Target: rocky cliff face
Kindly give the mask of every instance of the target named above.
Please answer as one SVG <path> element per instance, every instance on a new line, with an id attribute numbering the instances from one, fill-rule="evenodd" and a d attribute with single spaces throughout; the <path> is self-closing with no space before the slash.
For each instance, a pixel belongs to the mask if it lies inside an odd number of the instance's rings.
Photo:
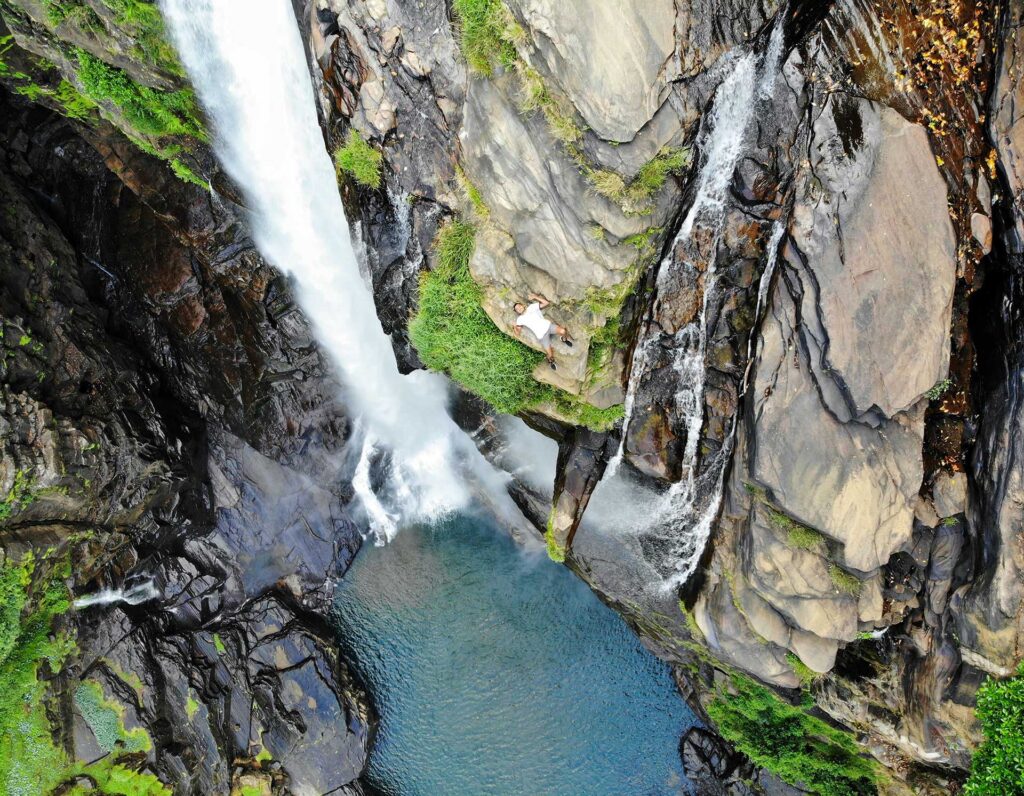
<path id="1" fill-rule="evenodd" d="M 20 94 L 0 97 L 0 265 L 4 355 L 0 367 L 0 491 L 4 496 L 0 537 L 7 567 L 28 551 L 72 561 L 70 585 L 82 604 L 58 619 L 54 631 L 74 645 L 61 667 L 40 668 L 47 701 L 26 703 L 55 717 L 53 743 L 4 754 L 5 783 L 10 765 L 21 765 L 37 788 L 103 787 L 108 765 L 153 774 L 182 793 L 275 792 L 357 792 L 375 722 L 369 698 L 351 678 L 327 623 L 331 581 L 343 574 L 362 542 L 344 507 L 351 495 L 330 476 L 349 431 L 337 386 L 283 280 L 256 252 L 233 201 L 180 178 L 88 108 L 85 123 L 73 123 L 29 102 L 25 87 L 59 69 L 5 39 L 5 83 Z M 25 9 L 0 9 L 27 48 L 38 42 L 22 38 Z M 112 717 L 139 743 L 114 745 L 106 717 Z M 47 570 L 39 565 L 26 612 L 28 619 Z M 144 69 L 132 73 L 138 87 L 151 78 Z M 66 110 L 51 94 L 33 97 Z M 212 164 L 197 141 L 196 156 Z"/>
<path id="2" fill-rule="evenodd" d="M 464 265 L 495 328 L 511 334 L 514 301 L 542 292 L 577 340 L 532 375 L 549 389 L 522 406 L 525 419 L 560 442 L 559 471 L 546 528 L 549 544 L 675 668 L 687 701 L 742 749 L 721 708 L 772 685 L 762 702 L 813 720 L 816 737 L 842 726 L 889 774 L 871 786 L 852 762 L 849 782 L 893 792 L 944 792 L 963 779 L 980 732 L 972 710 L 979 682 L 1011 674 L 1021 657 L 1020 280 L 1023 245 L 1021 11 L 1012 3 L 948 0 L 923 6 L 896 0 L 773 3 L 724 0 L 595 4 L 533 0 L 419 3 L 318 1 L 295 6 L 307 41 L 326 139 L 340 147 L 352 131 L 384 155 L 380 189 L 343 177 L 345 203 L 365 245 L 381 318 L 404 368 L 421 366 L 406 327 L 418 305 L 417 274 L 438 267 L 435 236 L 454 217 L 473 227 L 473 251 Z M 288 289 L 250 246 L 230 185 L 217 171 L 173 52 L 140 57 L 160 36 L 90 0 L 55 13 L 53 4 L 2 0 L 0 13 L 13 35 L 0 78 L 15 93 L 79 120 L 64 123 L 21 100 L 4 100 L 5 250 L 2 490 L 33 484 L 3 523 L 4 548 L 62 542 L 81 530 L 79 592 L 134 577 L 154 581 L 160 600 L 77 621 L 81 654 L 69 677 L 96 683 L 156 740 L 141 763 L 187 792 L 221 792 L 244 776 L 320 792 L 357 781 L 373 718 L 322 628 L 327 579 L 344 571 L 360 541 L 343 507 L 350 495 L 324 478 L 348 434 L 344 410 Z M 683 742 L 684 760 L 709 793 L 793 792 L 703 729 Z M 94 58 L 130 77 L 151 116 L 89 77 Z M 643 507 L 644 521 L 613 528 L 597 514 L 615 500 Z M 64 744 L 88 761 L 93 742 L 81 716 Z M 147 671 L 137 690 L 117 672 Z M 519 493 L 527 512 L 537 516 L 537 497 Z M 326 722 L 349 732 L 315 733 Z M 168 718 L 187 712 L 192 729 Z M 212 197 L 188 181 L 213 183 Z"/>
<path id="3" fill-rule="evenodd" d="M 479 232 L 470 268 L 496 326 L 509 330 L 508 302 L 530 291 L 547 294 L 582 344 L 559 354 L 560 371 L 534 374 L 599 406 L 626 400 L 622 455 L 629 478 L 660 487 L 693 477 L 714 515 L 709 543 L 684 592 L 684 613 L 649 584 L 669 577 L 695 523 L 691 503 L 639 537 L 616 539 L 579 519 L 618 442 L 592 434 L 563 436 L 555 506 L 548 526 L 577 569 L 670 659 L 692 663 L 698 646 L 702 676 L 736 667 L 784 690 L 808 687 L 820 710 L 854 730 L 869 749 L 915 788 L 943 787 L 965 770 L 979 735 L 969 707 L 983 677 L 1010 673 L 1019 657 L 1020 610 L 1013 441 L 1017 327 L 995 321 L 1013 289 L 1020 235 L 1016 177 L 1018 13 L 991 3 L 940 3 L 924 9 L 897 2 L 793 5 L 781 10 L 756 4 L 650 4 L 616 7 L 614 22 L 573 5 L 518 2 L 498 7 L 500 55 L 463 73 L 447 29 L 410 23 L 396 4 L 381 4 L 362 16 L 341 5 L 320 10 L 319 25 L 339 25 L 334 53 L 321 48 L 320 64 L 356 56 L 383 86 L 386 126 L 368 124 L 364 101 L 333 115 L 383 144 L 396 184 L 477 221 Z M 713 99 L 744 52 L 755 54 L 751 116 L 716 213 L 697 214 L 690 235 L 668 244 L 702 197 L 701 167 L 714 148 Z M 441 166 L 409 175 L 410 151 L 422 152 L 408 84 L 432 87 L 451 138 Z M 628 192 L 646 162 L 676 147 L 693 148 L 692 164 L 639 203 Z M 697 413 L 681 364 L 689 326 L 704 332 Z M 623 328 L 603 369 L 581 359 L 613 317 Z M 775 19 L 785 33 L 777 67 L 765 75 Z M 622 245 L 639 234 L 651 248 L 637 256 Z M 593 301 L 598 292 L 621 288 L 621 302 Z M 604 190 L 610 173 L 626 191 Z M 700 689 L 706 704 L 715 687 L 706 679 Z"/>

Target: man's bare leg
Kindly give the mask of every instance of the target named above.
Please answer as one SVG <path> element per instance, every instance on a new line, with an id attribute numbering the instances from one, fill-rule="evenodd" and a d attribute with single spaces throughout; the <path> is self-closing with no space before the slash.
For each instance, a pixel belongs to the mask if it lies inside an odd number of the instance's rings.
<path id="1" fill-rule="evenodd" d="M 565 326 L 555 325 L 555 330 L 564 344 L 572 348 L 572 338 Z"/>

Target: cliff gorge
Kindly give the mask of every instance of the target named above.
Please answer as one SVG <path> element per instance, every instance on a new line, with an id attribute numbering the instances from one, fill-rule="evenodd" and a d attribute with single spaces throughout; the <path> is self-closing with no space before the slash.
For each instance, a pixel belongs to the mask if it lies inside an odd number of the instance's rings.
<path id="1" fill-rule="evenodd" d="M 335 152 L 346 210 L 361 238 L 380 317 L 402 369 L 442 369 L 464 388 L 465 423 L 488 429 L 488 413 L 515 413 L 560 444 L 552 504 L 516 484 L 513 495 L 546 537 L 550 554 L 582 576 L 674 669 L 682 692 L 708 726 L 686 736 L 681 750 L 695 784 L 709 793 L 941 793 L 961 786 L 983 736 L 974 708 L 981 683 L 1015 675 L 1022 642 L 1020 270 L 1024 261 L 1022 10 L 1012 2 L 657 0 L 603 4 L 540 0 L 426 2 L 318 0 L 293 5 L 307 48 L 326 145 Z M 74 593 L 154 583 L 160 608 L 125 603 L 95 619 L 86 608 L 54 620 L 78 650 L 48 683 L 48 713 L 66 718 L 58 745 L 82 762 L 96 757 L 80 695 L 98 687 L 102 704 L 152 738 L 117 764 L 153 774 L 179 792 L 227 792 L 244 782 L 301 792 L 356 788 L 372 736 L 372 708 L 338 656 L 324 623 L 331 579 L 342 575 L 362 539 L 346 507 L 353 493 L 337 467 L 352 428 L 333 376 L 284 280 L 252 247 L 239 194 L 209 152 L 209 132 L 154 9 L 147 2 L 0 0 L 3 23 L 2 283 L 3 388 L 0 538 L 9 561 L 29 548 L 71 558 Z M 530 335 L 514 340 L 512 303 L 540 292 L 575 339 L 548 367 Z M 814 739 L 803 751 L 820 764 L 772 756 L 771 743 L 745 736 L 745 707 Z M 51 563 L 34 572 L 26 615 L 45 581 L 63 578 Z"/>

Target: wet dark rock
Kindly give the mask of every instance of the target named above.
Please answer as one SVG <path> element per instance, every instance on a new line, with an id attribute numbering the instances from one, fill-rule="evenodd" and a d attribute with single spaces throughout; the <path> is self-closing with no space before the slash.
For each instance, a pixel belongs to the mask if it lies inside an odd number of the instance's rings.
<path id="1" fill-rule="evenodd" d="M 325 618 L 331 602 L 330 583 L 345 572 L 361 541 L 334 476 L 348 425 L 334 398 L 338 391 L 284 285 L 254 250 L 233 207 L 181 182 L 159 183 L 160 164 L 137 157 L 127 185 L 110 162 L 110 151 L 123 145 L 113 128 L 83 136 L 70 124 L 3 98 L 0 128 L 0 190 L 7 210 L 0 219 L 0 305 L 7 355 L 0 370 L 1 482 L 6 495 L 19 471 L 31 473 L 40 496 L 3 522 L 0 539 L 7 553 L 89 531 L 76 548 L 75 589 L 84 595 L 104 588 L 148 592 L 139 603 L 101 603 L 72 613 L 79 647 L 61 697 L 73 719 L 63 729 L 67 746 L 81 761 L 97 758 L 97 741 L 74 710 L 71 696 L 80 681 L 92 683 L 124 710 L 126 728 L 143 727 L 155 742 L 143 764 L 182 792 L 229 793 L 237 760 L 251 761 L 252 777 L 276 760 L 275 784 L 299 792 L 324 792 L 354 783 L 365 765 L 374 719 L 367 698 L 351 679 Z"/>

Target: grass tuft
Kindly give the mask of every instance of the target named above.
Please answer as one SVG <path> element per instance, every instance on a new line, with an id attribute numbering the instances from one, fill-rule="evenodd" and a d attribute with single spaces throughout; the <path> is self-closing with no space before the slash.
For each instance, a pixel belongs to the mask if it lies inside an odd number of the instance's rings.
<path id="1" fill-rule="evenodd" d="M 452 7 L 455 14 L 463 53 L 472 72 L 484 77 L 491 77 L 498 66 L 513 68 L 517 60 L 514 42 L 523 35 L 501 0 L 453 0 Z"/>
<path id="2" fill-rule="evenodd" d="M 628 185 L 622 176 L 613 171 L 601 169 L 587 169 L 586 174 L 596 192 L 620 205 L 627 214 L 640 215 L 649 214 L 653 209 L 649 201 L 664 185 L 669 174 L 679 172 L 688 166 L 692 160 L 690 150 L 686 148 L 666 148 L 641 167 L 635 178 Z"/>
<path id="3" fill-rule="evenodd" d="M 473 208 L 473 212 L 477 219 L 481 221 L 486 221 L 490 215 L 490 210 L 477 187 L 467 176 L 461 165 L 456 165 L 456 179 L 460 187 Z"/>
<path id="4" fill-rule="evenodd" d="M 810 687 L 821 675 L 809 667 L 795 654 L 791 652 L 786 654 L 786 660 L 800 680 L 804 688 Z"/>
<path id="5" fill-rule="evenodd" d="M 823 534 L 797 522 L 784 513 L 773 508 L 766 507 L 770 524 L 777 530 L 786 534 L 790 546 L 798 549 L 819 552 L 826 546 L 826 540 Z"/>
<path id="6" fill-rule="evenodd" d="M 334 154 L 334 159 L 337 170 L 349 175 L 359 184 L 372 189 L 380 188 L 382 181 L 382 169 L 383 155 L 367 143 L 354 128 L 350 128 L 345 144 L 336 150 Z"/>
<path id="7" fill-rule="evenodd" d="M 840 592 L 848 595 L 855 596 L 859 595 L 863 585 L 859 579 L 833 563 L 829 568 L 829 575 L 832 582 L 836 589 Z"/>

